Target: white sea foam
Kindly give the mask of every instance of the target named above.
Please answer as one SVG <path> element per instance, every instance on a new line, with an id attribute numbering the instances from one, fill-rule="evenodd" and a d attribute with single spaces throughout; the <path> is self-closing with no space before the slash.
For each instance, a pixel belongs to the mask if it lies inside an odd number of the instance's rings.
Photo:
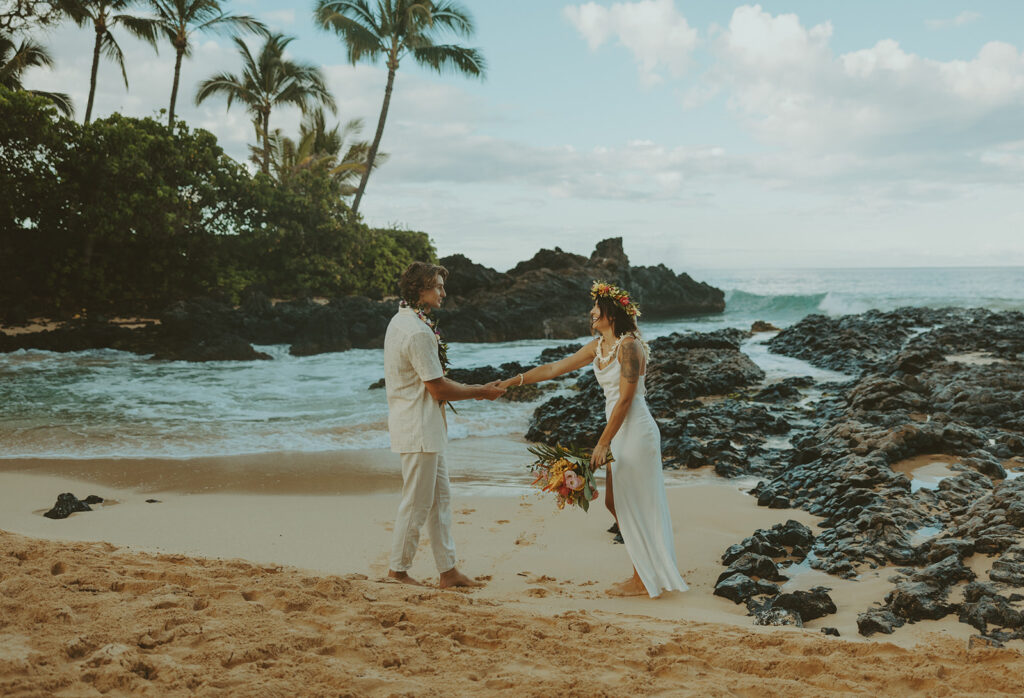
<path id="1" fill-rule="evenodd" d="M 852 297 L 842 294 L 832 292 L 828 292 L 820 302 L 817 307 L 818 310 L 828 315 L 836 316 L 850 314 L 857 314 L 865 312 L 873 307 L 869 300 Z M 890 308 L 883 308 L 887 310 Z"/>

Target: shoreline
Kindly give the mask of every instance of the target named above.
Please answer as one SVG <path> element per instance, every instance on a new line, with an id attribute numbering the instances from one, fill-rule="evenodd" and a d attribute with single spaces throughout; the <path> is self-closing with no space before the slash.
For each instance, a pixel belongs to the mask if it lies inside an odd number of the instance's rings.
<path id="1" fill-rule="evenodd" d="M 179 492 L 150 487 L 129 490 L 62 475 L 0 471 L 0 530 L 57 543 L 84 542 L 109 545 L 140 554 L 193 556 L 208 559 L 241 559 L 255 565 L 285 565 L 317 575 L 361 574 L 378 579 L 386 576 L 392 524 L 400 495 L 400 479 L 392 489 L 332 494 L 253 492 Z M 569 610 L 656 617 L 662 620 L 726 624 L 748 629 L 754 627 L 745 606 L 713 595 L 724 549 L 756 530 L 792 519 L 813 527 L 820 519 L 802 511 L 760 508 L 738 483 L 715 477 L 695 477 L 690 484 L 667 489 L 676 537 L 677 560 L 691 591 L 658 599 L 606 597 L 603 590 L 628 575 L 631 567 L 624 546 L 614 545 L 605 530 L 613 521 L 602 505 L 587 514 L 580 511 L 558 511 L 550 499 L 534 495 L 455 492 L 453 499 L 454 530 L 461 569 L 488 582 L 474 597 L 540 614 Z M 794 568 L 784 591 L 828 585 L 839 612 L 804 624 L 809 631 L 835 626 L 847 642 L 873 643 L 857 634 L 856 616 L 888 591 L 893 567 L 867 571 L 857 580 L 842 580 L 811 568 Z M 884 641 L 911 648 L 939 634 L 966 644 L 974 630 L 953 618 L 908 625 Z M 94 493 L 108 500 L 92 510 L 55 521 L 43 517 L 59 493 L 69 490 L 81 498 Z M 436 585 L 436 575 L 425 530 L 411 574 Z"/>
<path id="2" fill-rule="evenodd" d="M 387 449 L 371 448 L 313 452 L 285 451 L 216 456 L 88 458 L 46 457 L 0 457 L 0 473 L 19 473 L 62 476 L 101 486 L 145 492 L 172 492 L 180 494 L 237 494 L 310 495 L 315 494 L 340 495 L 400 491 L 402 483 L 400 457 Z M 500 436 L 476 436 L 450 440 L 446 454 L 453 487 L 521 492 L 528 489 L 527 465 L 533 459 L 527 450 L 528 443 L 519 433 Z M 482 454 L 486 454 L 488 468 L 478 467 Z"/>

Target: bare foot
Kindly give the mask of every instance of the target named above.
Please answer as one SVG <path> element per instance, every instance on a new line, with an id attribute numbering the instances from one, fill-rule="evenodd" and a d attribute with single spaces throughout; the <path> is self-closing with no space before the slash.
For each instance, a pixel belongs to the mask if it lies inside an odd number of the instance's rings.
<path id="1" fill-rule="evenodd" d="M 423 583 L 409 576 L 407 572 L 398 572 L 389 569 L 388 573 L 388 577 L 392 578 L 401 583 L 417 586 L 425 586 Z"/>
<path id="2" fill-rule="evenodd" d="M 613 596 L 640 596 L 649 595 L 643 583 L 634 577 L 622 582 L 613 585 L 606 590 L 607 594 Z"/>
<path id="3" fill-rule="evenodd" d="M 469 578 L 457 570 L 457 568 L 453 568 L 440 574 L 439 587 L 443 589 L 455 587 L 482 587 L 483 584 Z"/>

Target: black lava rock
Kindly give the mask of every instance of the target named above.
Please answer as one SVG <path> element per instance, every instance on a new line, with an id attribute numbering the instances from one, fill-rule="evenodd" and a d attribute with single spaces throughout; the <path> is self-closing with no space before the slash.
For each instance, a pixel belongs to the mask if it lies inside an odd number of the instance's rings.
<path id="1" fill-rule="evenodd" d="M 781 594 L 770 602 L 773 608 L 784 609 L 798 613 L 803 622 L 810 621 L 837 612 L 837 607 L 828 593 L 828 589 L 824 587 L 815 587 L 808 591 L 797 591 Z"/>
<path id="2" fill-rule="evenodd" d="M 79 512 L 92 511 L 91 507 L 86 503 L 78 499 L 71 493 L 63 493 L 59 495 L 55 504 L 51 509 L 43 514 L 45 517 L 53 519 L 65 519 L 73 513 Z"/>
<path id="3" fill-rule="evenodd" d="M 857 620 L 858 630 L 861 635 L 868 636 L 877 633 L 892 634 L 896 628 L 903 626 L 906 620 L 896 616 L 890 611 L 886 609 L 871 609 L 858 615 Z"/>

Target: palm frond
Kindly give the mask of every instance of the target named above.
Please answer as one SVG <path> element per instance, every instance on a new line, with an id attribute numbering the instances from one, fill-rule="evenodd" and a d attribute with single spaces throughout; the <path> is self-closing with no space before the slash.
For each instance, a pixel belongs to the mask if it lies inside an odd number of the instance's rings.
<path id="1" fill-rule="evenodd" d="M 101 52 L 120 67 L 124 83 L 127 89 L 129 85 L 124 60 L 124 55 L 120 47 L 112 35 L 108 30 L 101 39 Z"/>
<path id="2" fill-rule="evenodd" d="M 248 104 L 255 102 L 255 95 L 243 85 L 237 76 L 227 73 L 222 73 L 213 76 L 203 81 L 199 84 L 195 98 L 195 105 L 199 105 L 208 98 L 217 95 L 224 95 L 227 100 L 227 107 L 230 108 L 235 99 Z"/>
<path id="3" fill-rule="evenodd" d="M 485 75 L 486 67 L 485 59 L 478 49 L 463 47 L 455 45 L 432 45 L 413 48 L 412 53 L 417 63 L 435 70 L 440 73 L 448 71 L 458 72 L 467 75 L 481 78 Z"/>
<path id="4" fill-rule="evenodd" d="M 333 31 L 341 37 L 345 45 L 348 59 L 353 65 L 365 57 L 376 63 L 382 54 L 387 54 L 387 46 L 383 37 L 374 29 L 353 18 L 334 11 L 321 11 L 319 7 L 315 16 L 317 22 L 322 28 Z"/>
<path id="5" fill-rule="evenodd" d="M 122 14 L 113 17 L 113 22 L 122 26 L 132 35 L 149 43 L 158 51 L 158 45 L 157 40 L 160 29 L 160 23 L 158 19 Z"/>
<path id="6" fill-rule="evenodd" d="M 61 114 L 70 119 L 74 117 L 74 109 L 72 100 L 68 94 L 35 90 L 30 90 L 31 93 L 47 100 L 51 102 Z"/>
<path id="7" fill-rule="evenodd" d="M 432 26 L 449 30 L 458 36 L 469 37 L 474 33 L 475 29 L 473 20 L 468 10 L 453 2 L 443 0 L 439 2 L 434 2 L 431 14 Z"/>
<path id="8" fill-rule="evenodd" d="M 233 15 L 222 12 L 218 14 L 204 19 L 195 25 L 195 31 L 210 31 L 226 33 L 232 33 L 240 31 L 267 36 L 269 31 L 266 25 L 261 21 L 249 15 Z"/>
<path id="9" fill-rule="evenodd" d="M 26 70 L 36 67 L 44 67 L 51 68 L 55 65 L 53 59 L 44 46 L 26 38 L 16 47 L 13 40 L 0 35 L 0 84 L 13 89 L 20 89 L 21 77 Z"/>

